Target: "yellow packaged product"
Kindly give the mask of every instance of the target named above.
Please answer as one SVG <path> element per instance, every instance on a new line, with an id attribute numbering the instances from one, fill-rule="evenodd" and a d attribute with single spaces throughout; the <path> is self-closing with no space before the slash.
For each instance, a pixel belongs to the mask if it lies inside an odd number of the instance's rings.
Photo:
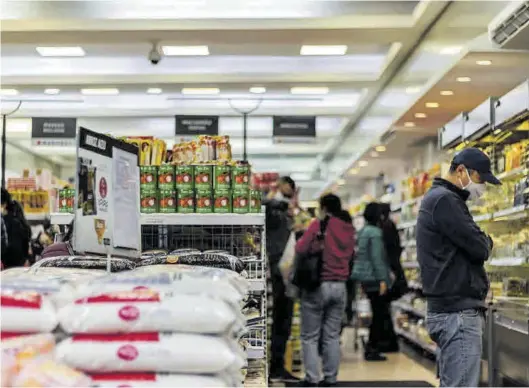
<path id="1" fill-rule="evenodd" d="M 166 142 L 160 139 L 153 139 L 153 144 L 151 156 L 151 165 L 155 165 L 157 166 L 161 165 L 165 158 L 166 150 Z"/>
<path id="2" fill-rule="evenodd" d="M 150 165 L 153 146 L 153 140 L 151 139 L 141 139 L 140 152 L 140 165 Z"/>
<path id="3" fill-rule="evenodd" d="M 231 146 L 229 140 L 229 136 L 218 136 L 215 138 L 216 144 L 215 143 L 216 153 L 216 159 L 220 161 L 230 161 L 232 158 Z"/>
<path id="4" fill-rule="evenodd" d="M 63 364 L 61 364 L 49 358 L 38 358 L 27 364 L 22 369 L 13 380 L 13 386 L 18 387 L 87 387 L 91 385 L 91 378 L 84 374 Z"/>

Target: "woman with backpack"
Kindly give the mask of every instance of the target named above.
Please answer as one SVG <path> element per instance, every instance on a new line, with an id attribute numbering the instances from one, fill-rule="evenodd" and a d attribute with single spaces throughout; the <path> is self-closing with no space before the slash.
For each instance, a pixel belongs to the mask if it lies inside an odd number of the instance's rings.
<path id="1" fill-rule="evenodd" d="M 380 345 L 384 337 L 385 323 L 388 319 L 391 320 L 387 295 L 391 277 L 390 270 L 386 257 L 382 231 L 379 226 L 381 213 L 379 204 L 375 203 L 369 203 L 364 210 L 365 226 L 359 231 L 358 236 L 357 254 L 356 255 L 352 273 L 352 279 L 360 283 L 370 302 L 372 313 L 372 318 L 369 333 L 369 337 L 368 342 L 365 346 L 365 352 L 364 356 L 366 361 L 384 361 L 387 359 L 381 353 Z"/>
<path id="2" fill-rule="evenodd" d="M 305 378 L 299 386 L 335 386 L 340 362 L 340 334 L 342 321 L 346 300 L 346 285 L 350 272 L 350 262 L 354 254 L 355 242 L 355 233 L 350 215 L 342 209 L 340 198 L 333 194 L 328 194 L 320 198 L 320 218 L 313 221 L 296 245 L 296 252 L 300 262 L 310 254 L 320 252 L 321 256 L 321 266 L 319 270 L 319 285 L 313 289 L 301 289 L 301 332 Z M 324 380 L 320 383 L 320 338 L 321 340 L 321 354 Z"/>

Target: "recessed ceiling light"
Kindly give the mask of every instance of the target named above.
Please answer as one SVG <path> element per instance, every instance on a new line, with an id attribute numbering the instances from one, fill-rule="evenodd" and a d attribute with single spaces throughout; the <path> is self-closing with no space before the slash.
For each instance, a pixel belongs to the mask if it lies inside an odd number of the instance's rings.
<path id="1" fill-rule="evenodd" d="M 443 96 L 450 96 L 454 94 L 454 92 L 450 90 L 443 90 L 439 93 Z"/>
<path id="2" fill-rule="evenodd" d="M 369 164 L 367 163 L 369 162 L 362 160 L 358 162 L 358 165 L 361 167 L 365 167 Z"/>
<path id="3" fill-rule="evenodd" d="M 292 87 L 290 91 L 291 91 L 291 94 L 298 94 L 313 95 L 328 94 L 330 88 L 326 87 Z"/>
<path id="4" fill-rule="evenodd" d="M 378 145 L 380 146 L 376 146 L 375 149 L 378 152 L 384 152 L 386 151 L 386 147 L 383 145 Z"/>
<path id="5" fill-rule="evenodd" d="M 413 122 L 406 122 L 405 121 L 404 126 L 409 128 L 411 127 L 415 127 L 415 123 Z"/>
<path id="6" fill-rule="evenodd" d="M 407 87 L 405 90 L 406 93 L 409 94 L 413 94 L 417 93 L 422 89 L 419 87 Z"/>
<path id="7" fill-rule="evenodd" d="M 303 45 L 300 51 L 300 55 L 345 55 L 347 49 L 347 45 Z"/>
<path id="8" fill-rule="evenodd" d="M 115 88 L 90 88 L 86 89 L 81 89 L 81 93 L 84 95 L 115 95 L 119 94 L 119 89 Z"/>
<path id="9" fill-rule="evenodd" d="M 359 173 L 359 170 L 357 168 L 353 168 L 349 170 L 349 174 L 351 175 L 355 175 Z"/>
<path id="10" fill-rule="evenodd" d="M 148 88 L 147 91 L 148 94 L 160 94 L 164 91 L 160 88 Z"/>
<path id="11" fill-rule="evenodd" d="M 428 116 L 424 113 L 415 113 L 414 117 L 415 116 L 417 118 L 425 118 Z"/>
<path id="12" fill-rule="evenodd" d="M 60 93 L 60 89 L 54 88 L 49 88 L 44 90 L 44 93 L 50 95 L 56 95 Z"/>
<path id="13" fill-rule="evenodd" d="M 0 95 L 5 96 L 14 96 L 19 94 L 18 90 L 14 89 L 0 89 Z"/>
<path id="14" fill-rule="evenodd" d="M 454 55 L 459 53 L 460 51 L 461 53 L 462 47 L 460 46 L 452 46 L 450 47 L 446 47 L 442 49 L 441 49 L 440 53 L 443 55 Z"/>
<path id="15" fill-rule="evenodd" d="M 220 89 L 218 88 L 184 88 L 181 90 L 182 94 L 191 95 L 215 95 L 220 93 Z"/>
<path id="16" fill-rule="evenodd" d="M 266 88 L 265 87 L 255 86 L 256 87 L 252 87 L 249 89 L 250 93 L 257 94 L 262 94 L 266 92 Z"/>
<path id="17" fill-rule="evenodd" d="M 492 61 L 488 60 L 480 60 L 476 61 L 476 64 L 482 66 L 488 66 L 492 64 Z"/>
<path id="18" fill-rule="evenodd" d="M 427 108 L 437 108 L 439 107 L 439 103 L 435 102 L 429 102 L 425 103 L 425 105 Z"/>
<path id="19" fill-rule="evenodd" d="M 346 182 L 345 179 L 339 179 L 336 181 L 337 185 L 341 186 L 345 185 Z"/>
<path id="20" fill-rule="evenodd" d="M 378 152 L 374 151 L 373 150 L 370 154 L 371 157 L 375 157 L 374 158 L 379 156 Z"/>
<path id="21" fill-rule="evenodd" d="M 209 50 L 208 46 L 162 46 L 162 50 L 165 56 L 204 56 L 209 55 Z"/>
<path id="22" fill-rule="evenodd" d="M 464 83 L 467 82 L 471 82 L 471 78 L 469 77 L 457 77 L 456 80 L 458 82 Z"/>
<path id="23" fill-rule="evenodd" d="M 85 56 L 85 52 L 83 48 L 78 46 L 72 47 L 62 47 L 36 47 L 36 51 L 42 56 L 47 57 L 80 57 Z"/>

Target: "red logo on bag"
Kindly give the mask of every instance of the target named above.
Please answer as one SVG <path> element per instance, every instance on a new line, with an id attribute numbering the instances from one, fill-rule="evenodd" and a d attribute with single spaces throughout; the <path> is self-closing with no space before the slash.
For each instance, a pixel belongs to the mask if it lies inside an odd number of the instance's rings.
<path id="1" fill-rule="evenodd" d="M 132 361 L 138 357 L 139 353 L 137 349 L 132 345 L 124 345 L 119 348 L 117 352 L 117 356 L 122 359 L 126 361 Z"/>
<path id="2" fill-rule="evenodd" d="M 101 197 L 104 198 L 107 196 L 107 183 L 105 178 L 103 176 L 100 180 L 99 187 L 99 192 Z"/>
<path id="3" fill-rule="evenodd" d="M 134 306 L 130 305 L 128 305 L 123 307 L 119 310 L 118 314 L 121 319 L 125 321 L 131 321 L 136 320 L 140 317 L 140 312 L 138 308 Z"/>

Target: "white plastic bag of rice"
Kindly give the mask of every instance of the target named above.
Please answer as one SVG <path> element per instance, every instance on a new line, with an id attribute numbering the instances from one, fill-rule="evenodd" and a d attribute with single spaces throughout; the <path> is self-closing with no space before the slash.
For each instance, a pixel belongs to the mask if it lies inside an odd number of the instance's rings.
<path id="1" fill-rule="evenodd" d="M 91 384 L 91 379 L 83 373 L 66 366 L 58 363 L 51 358 L 39 357 L 23 366 L 19 373 L 13 378 L 12 387 L 47 387 L 51 388 L 60 387 L 89 387 Z"/>
<path id="2" fill-rule="evenodd" d="M 7 290 L 1 290 L 1 312 L 0 312 L 2 332 L 23 333 L 35 333 L 50 332 L 54 330 L 58 323 L 55 308 L 52 302 L 47 296 L 34 292 L 23 292 Z"/>
<path id="3" fill-rule="evenodd" d="M 177 294 L 167 295 L 147 289 L 138 289 L 133 291 L 103 293 L 76 300 L 60 309 L 58 315 L 61 326 L 67 333 L 120 333 L 153 331 L 172 332 L 185 332 L 211 334 L 228 334 L 241 329 L 244 325 L 244 316 L 233 306 L 220 299 L 204 295 L 195 295 Z"/>
<path id="4" fill-rule="evenodd" d="M 113 388 L 126 387 L 136 388 L 151 387 L 186 387 L 195 388 L 209 387 L 213 388 L 218 387 L 235 387 L 235 383 L 228 379 L 222 377 L 186 374 L 180 374 L 144 373 L 117 373 L 95 374 L 91 375 L 93 385 L 97 387 Z"/>
<path id="5" fill-rule="evenodd" d="M 237 349 L 236 344 L 221 337 L 193 334 L 130 333 L 111 335 L 85 334 L 75 335 L 63 341 L 57 346 L 55 355 L 57 359 L 73 368 L 94 373 L 117 372 L 160 372 L 202 374 L 216 374 L 225 373 L 232 374 L 239 370 L 244 364 L 244 355 Z"/>

